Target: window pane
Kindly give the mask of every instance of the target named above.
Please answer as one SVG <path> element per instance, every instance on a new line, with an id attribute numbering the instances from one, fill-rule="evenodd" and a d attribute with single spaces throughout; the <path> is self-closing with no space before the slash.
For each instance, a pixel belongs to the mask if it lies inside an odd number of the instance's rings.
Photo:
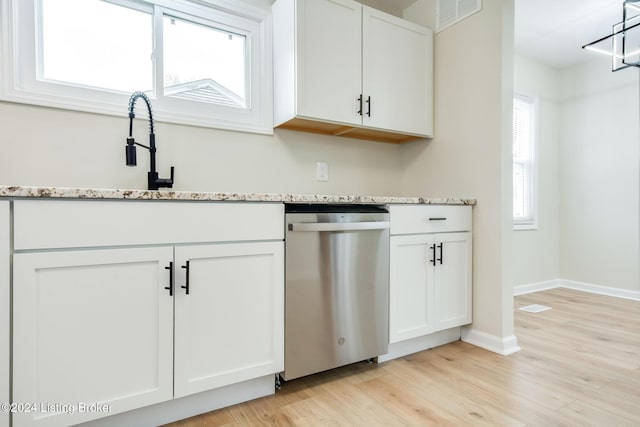
<path id="1" fill-rule="evenodd" d="M 535 224 L 534 211 L 534 204 L 535 192 L 533 176 L 535 155 L 534 145 L 535 137 L 533 130 L 535 109 L 534 101 L 526 98 L 514 97 L 513 113 L 513 218 L 515 223 L 519 225 Z"/>
<path id="2" fill-rule="evenodd" d="M 245 108 L 246 67 L 245 60 L 245 36 L 235 34 L 222 30 L 201 25 L 166 15 L 163 20 L 164 72 L 164 92 L 165 96 L 194 100 L 204 102 Z"/>
<path id="3" fill-rule="evenodd" d="M 54 80 L 87 86 L 126 92 L 132 92 L 138 90 L 147 91 L 152 89 L 153 75 L 152 50 L 152 14 L 135 10 L 98 0 L 41 0 L 42 10 L 42 74 L 39 79 Z"/>
<path id="4" fill-rule="evenodd" d="M 513 213 L 514 219 L 523 219 L 530 218 L 531 214 L 530 207 L 530 180 L 529 165 L 518 163 L 513 163 Z"/>
<path id="5" fill-rule="evenodd" d="M 513 154 L 514 160 L 526 161 L 530 158 L 531 152 L 531 113 L 532 115 L 531 105 L 517 99 L 514 100 L 513 123 Z"/>

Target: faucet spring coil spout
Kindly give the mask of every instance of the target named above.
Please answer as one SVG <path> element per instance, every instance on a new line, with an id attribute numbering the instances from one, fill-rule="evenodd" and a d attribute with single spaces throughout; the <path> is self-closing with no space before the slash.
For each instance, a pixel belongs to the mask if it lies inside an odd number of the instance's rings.
<path id="1" fill-rule="evenodd" d="M 131 96 L 129 102 L 129 137 L 127 138 L 126 153 L 126 164 L 129 166 L 136 166 L 137 162 L 136 157 L 136 145 L 149 150 L 150 156 L 150 170 L 148 173 L 148 190 L 157 190 L 162 187 L 172 188 L 174 181 L 174 168 L 172 165 L 170 178 L 167 179 L 158 177 L 158 173 L 156 169 L 156 149 L 154 128 L 153 115 L 150 100 L 144 92 L 136 91 Z M 136 117 L 134 112 L 136 100 L 140 98 L 143 99 L 147 107 L 149 118 L 150 127 L 149 138 L 149 147 L 135 141 L 133 137 L 133 119 Z"/>
<path id="2" fill-rule="evenodd" d="M 134 111 L 136 102 L 138 98 L 142 98 L 145 103 L 147 107 L 149 119 L 150 133 L 153 134 L 154 132 L 154 123 L 152 110 L 151 103 L 148 97 L 145 93 L 140 91 L 135 91 L 131 96 L 129 102 L 129 107 L 130 127 L 129 136 L 132 136 L 132 127 L 133 119 L 135 115 Z"/>

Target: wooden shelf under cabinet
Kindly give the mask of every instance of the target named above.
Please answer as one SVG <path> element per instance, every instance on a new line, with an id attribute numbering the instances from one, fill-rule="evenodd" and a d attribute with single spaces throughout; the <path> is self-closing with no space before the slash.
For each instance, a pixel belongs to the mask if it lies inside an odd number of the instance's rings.
<path id="1" fill-rule="evenodd" d="M 313 133 L 375 141 L 389 143 L 399 144 L 425 138 L 420 136 L 396 133 L 392 132 L 373 129 L 348 126 L 340 124 L 298 118 L 294 118 L 276 127 L 276 128 L 308 132 Z"/>

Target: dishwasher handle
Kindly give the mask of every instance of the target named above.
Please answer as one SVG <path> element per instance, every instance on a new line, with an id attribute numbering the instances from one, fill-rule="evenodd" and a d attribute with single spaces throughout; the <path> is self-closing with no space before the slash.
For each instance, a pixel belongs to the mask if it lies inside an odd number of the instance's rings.
<path id="1" fill-rule="evenodd" d="M 344 231 L 378 230 L 389 229 L 389 221 L 375 221 L 373 222 L 360 222 L 338 223 L 288 223 L 288 231 L 299 232 L 321 232 Z"/>

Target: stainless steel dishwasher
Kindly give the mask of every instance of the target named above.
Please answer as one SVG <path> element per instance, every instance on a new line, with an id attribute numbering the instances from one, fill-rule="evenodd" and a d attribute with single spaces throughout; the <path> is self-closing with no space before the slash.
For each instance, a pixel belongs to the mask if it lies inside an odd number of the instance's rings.
<path id="1" fill-rule="evenodd" d="M 285 208 L 286 215 L 285 364 L 283 378 L 287 380 L 375 357 L 387 353 L 388 343 L 389 245 L 389 215 L 386 207 L 367 205 L 324 205 L 288 204 Z"/>

